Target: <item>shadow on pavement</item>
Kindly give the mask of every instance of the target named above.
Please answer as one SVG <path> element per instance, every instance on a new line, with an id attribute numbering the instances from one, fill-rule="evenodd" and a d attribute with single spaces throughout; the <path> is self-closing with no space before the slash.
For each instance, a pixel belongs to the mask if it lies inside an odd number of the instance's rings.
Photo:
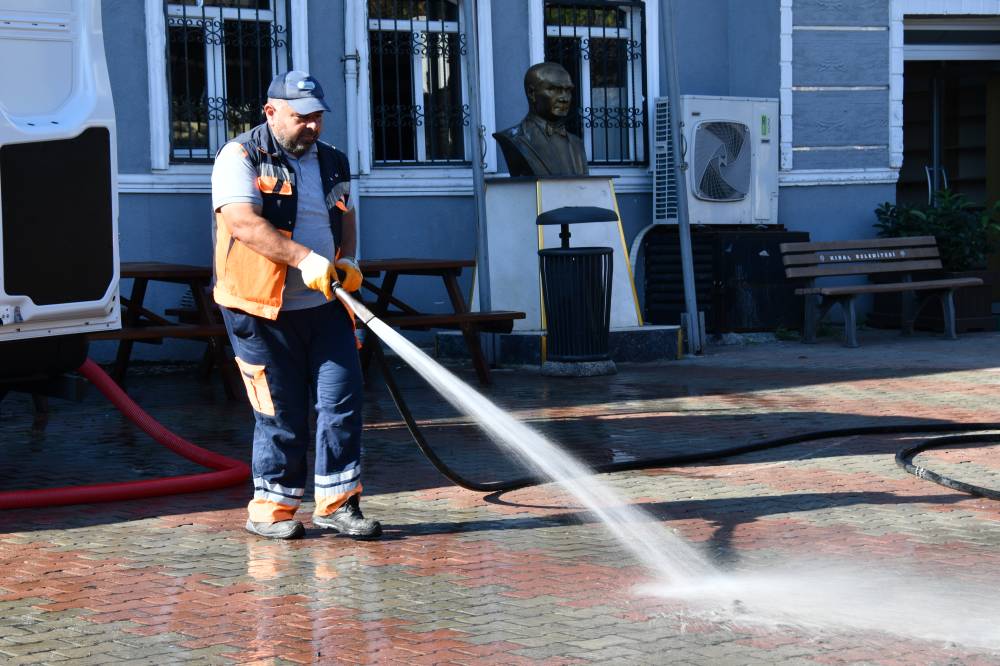
<path id="1" fill-rule="evenodd" d="M 532 370 L 498 370 L 486 394 L 510 413 L 592 466 L 714 450 L 811 431 L 916 422 L 936 425 L 971 414 L 1000 418 L 987 407 L 1000 376 L 988 373 L 946 375 L 995 366 L 1000 354 L 1000 334 L 966 334 L 954 343 L 926 336 L 909 339 L 874 335 L 860 349 L 845 349 L 834 343 L 815 345 L 779 343 L 713 351 L 704 359 L 622 366 L 616 376 L 573 379 L 547 378 Z M 30 396 L 13 394 L 0 403 L 0 489 L 39 488 L 136 480 L 201 472 L 201 468 L 156 445 L 93 391 L 80 404 L 53 400 L 46 430 L 39 432 L 34 426 Z M 162 424 L 198 445 L 239 460 L 249 460 L 253 417 L 244 401 L 227 401 L 219 383 L 201 381 L 194 365 L 163 371 L 152 368 L 129 376 L 129 394 Z M 480 481 L 526 476 L 526 469 L 491 442 L 397 359 L 396 378 L 433 448 L 461 474 Z M 450 485 L 418 452 L 378 377 L 366 394 L 365 485 L 368 495 L 425 490 Z M 42 512 L 0 512 L 0 531 L 38 521 L 73 525 L 207 511 L 242 511 L 250 494 L 249 484 L 220 492 Z M 832 443 L 820 441 L 764 451 L 728 460 L 729 464 L 868 454 L 892 455 L 900 446 L 898 439 L 866 437 Z M 470 368 L 456 367 L 462 379 L 473 380 Z"/>
<path id="2" fill-rule="evenodd" d="M 702 547 L 720 562 L 733 561 L 738 551 L 732 546 L 733 533 L 738 526 L 751 523 L 762 517 L 860 505 L 928 505 L 945 506 L 968 500 L 969 496 L 961 493 L 925 495 L 900 495 L 882 492 L 847 492 L 843 493 L 799 493 L 776 496 L 743 496 L 734 498 L 695 500 L 679 502 L 641 502 L 634 505 L 648 512 L 660 521 L 691 519 L 707 521 L 714 529 L 707 541 L 702 542 Z M 472 520 L 459 523 L 436 522 L 402 525 L 391 524 L 391 515 L 383 524 L 388 537 L 396 540 L 425 535 L 474 533 L 486 531 L 538 529 L 564 525 L 595 524 L 599 522 L 588 512 L 570 507 L 561 513 L 533 517 L 522 516 L 484 520 Z M 538 505 L 504 502 L 511 506 L 535 507 Z"/>
<path id="3" fill-rule="evenodd" d="M 781 438 L 826 430 L 878 426 L 928 426 L 947 425 L 950 421 L 891 416 L 887 417 L 819 412 L 772 412 L 774 413 L 721 415 L 629 416 L 618 429 L 606 418 L 587 418 L 532 425 L 553 443 L 591 467 L 624 463 L 639 466 L 645 461 L 691 454 L 707 455 L 737 446 L 762 443 Z M 476 482 L 506 481 L 533 475 L 515 457 L 485 437 L 476 426 L 469 425 L 441 425 L 422 428 L 429 445 L 459 475 Z M 367 454 L 375 463 L 366 470 L 369 492 L 395 492 L 426 489 L 451 483 L 431 467 L 411 442 L 384 443 L 369 437 Z M 742 464 L 874 454 L 892 456 L 903 447 L 899 435 L 867 436 L 820 439 L 724 458 L 710 463 Z M 400 465 L 408 465 L 408 474 L 396 473 Z"/>

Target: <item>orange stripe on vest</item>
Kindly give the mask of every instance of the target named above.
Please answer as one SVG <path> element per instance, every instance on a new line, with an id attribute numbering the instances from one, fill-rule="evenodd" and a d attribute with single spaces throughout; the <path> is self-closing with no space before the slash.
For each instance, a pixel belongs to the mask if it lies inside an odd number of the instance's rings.
<path id="1" fill-rule="evenodd" d="M 256 180 L 258 189 L 262 192 L 269 193 L 275 193 L 281 195 L 292 195 L 292 184 L 286 180 L 280 180 L 275 176 L 268 176 L 260 175 Z"/>

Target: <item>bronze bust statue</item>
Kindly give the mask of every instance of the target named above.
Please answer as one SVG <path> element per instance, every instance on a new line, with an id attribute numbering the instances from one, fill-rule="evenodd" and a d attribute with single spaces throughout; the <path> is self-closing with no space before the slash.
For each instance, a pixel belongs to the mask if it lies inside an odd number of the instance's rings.
<path id="1" fill-rule="evenodd" d="M 530 112 L 518 125 L 493 134 L 504 155 L 511 176 L 547 176 L 588 175 L 587 159 L 583 140 L 566 129 L 565 122 L 570 109 L 571 96 L 574 86 L 568 72 L 558 63 L 545 62 L 531 66 L 525 75 L 524 84 Z"/>

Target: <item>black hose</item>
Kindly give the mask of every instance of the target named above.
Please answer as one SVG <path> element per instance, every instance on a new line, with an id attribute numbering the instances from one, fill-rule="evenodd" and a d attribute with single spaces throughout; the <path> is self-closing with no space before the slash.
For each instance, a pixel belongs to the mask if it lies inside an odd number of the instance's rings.
<path id="1" fill-rule="evenodd" d="M 902 424 L 838 429 L 808 432 L 780 438 L 728 447 L 708 452 L 686 454 L 600 465 L 591 468 L 596 474 L 678 466 L 721 459 L 809 441 L 842 437 L 888 434 L 946 433 L 995 430 L 1000 432 L 1000 423 L 984 422 L 980 423 L 917 424 Z M 549 482 L 543 477 L 522 477 L 504 481 L 481 482 L 468 479 L 451 468 L 432 450 L 417 425 L 392 375 L 379 340 L 373 339 L 371 344 L 389 393 L 417 446 L 437 470 L 451 482 L 467 490 L 490 493 L 505 492 Z M 985 442 L 1000 443 L 1000 433 L 935 438 L 902 450 L 896 456 L 897 463 L 911 474 L 930 480 L 952 489 L 1000 501 L 1000 492 L 951 479 L 910 463 L 909 458 L 923 450 L 952 443 Z"/>
<path id="2" fill-rule="evenodd" d="M 385 357 L 379 340 L 373 336 L 370 344 L 389 392 L 412 437 L 420 450 L 436 469 L 451 482 L 463 488 L 479 492 L 490 492 L 510 490 L 503 482 L 486 482 L 482 483 L 469 480 L 460 475 L 443 462 L 430 447 L 426 441 L 413 418 L 411 413 L 396 384 Z M 542 483 L 541 479 L 532 479 L 530 483 L 514 487 L 520 487 Z"/>
<path id="3" fill-rule="evenodd" d="M 888 434 L 948 433 L 993 430 L 1000 431 L 1000 423 L 980 422 L 975 423 L 923 424 L 902 424 L 838 429 L 808 432 L 790 436 L 718 449 L 714 451 L 600 465 L 591 468 L 594 473 L 606 473 L 678 466 L 721 459 L 804 442 L 831 438 Z M 396 383 L 384 355 L 379 338 L 373 336 L 370 343 L 391 396 L 411 435 L 420 450 L 438 471 L 449 480 L 462 488 L 478 492 L 500 493 L 549 482 L 541 477 L 522 477 L 503 482 L 478 482 L 465 478 L 449 466 L 433 451 L 420 431 Z M 895 459 L 898 465 L 911 474 L 955 490 L 1000 501 L 1000 491 L 965 483 L 913 464 L 910 459 L 921 451 L 954 443 L 1000 443 L 1000 433 L 972 435 L 957 435 L 935 438 L 897 452 Z M 368 325 L 375 315 L 357 300 L 341 298 L 342 287 L 339 282 L 334 282 L 333 287 L 338 297 Z"/>
<path id="4" fill-rule="evenodd" d="M 1000 501 L 1000 490 L 991 489 L 962 482 L 942 475 L 912 463 L 910 459 L 917 454 L 925 450 L 953 444 L 980 443 L 1000 444 L 1000 433 L 971 435 L 958 435 L 927 440 L 916 445 L 897 452 L 896 457 L 897 464 L 908 472 L 918 477 L 932 481 L 946 487 L 966 493 Z M 976 430 L 985 430 L 994 428 L 972 428 Z M 967 430 L 963 426 L 953 430 Z M 976 424 L 961 424 L 974 426 Z"/>

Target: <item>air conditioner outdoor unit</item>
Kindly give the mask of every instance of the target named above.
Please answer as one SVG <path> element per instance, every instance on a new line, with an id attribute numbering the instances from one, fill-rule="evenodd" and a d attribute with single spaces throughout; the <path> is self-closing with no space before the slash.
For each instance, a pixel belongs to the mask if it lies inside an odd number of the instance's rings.
<path id="1" fill-rule="evenodd" d="M 777 223 L 779 145 L 777 127 L 779 112 L 777 99 L 682 95 L 680 107 L 682 164 L 685 169 L 689 220 L 692 225 L 764 225 Z M 672 111 L 668 98 L 657 98 L 656 103 L 654 161 L 654 223 L 677 223 L 677 189 L 669 127 L 669 115 Z"/>

